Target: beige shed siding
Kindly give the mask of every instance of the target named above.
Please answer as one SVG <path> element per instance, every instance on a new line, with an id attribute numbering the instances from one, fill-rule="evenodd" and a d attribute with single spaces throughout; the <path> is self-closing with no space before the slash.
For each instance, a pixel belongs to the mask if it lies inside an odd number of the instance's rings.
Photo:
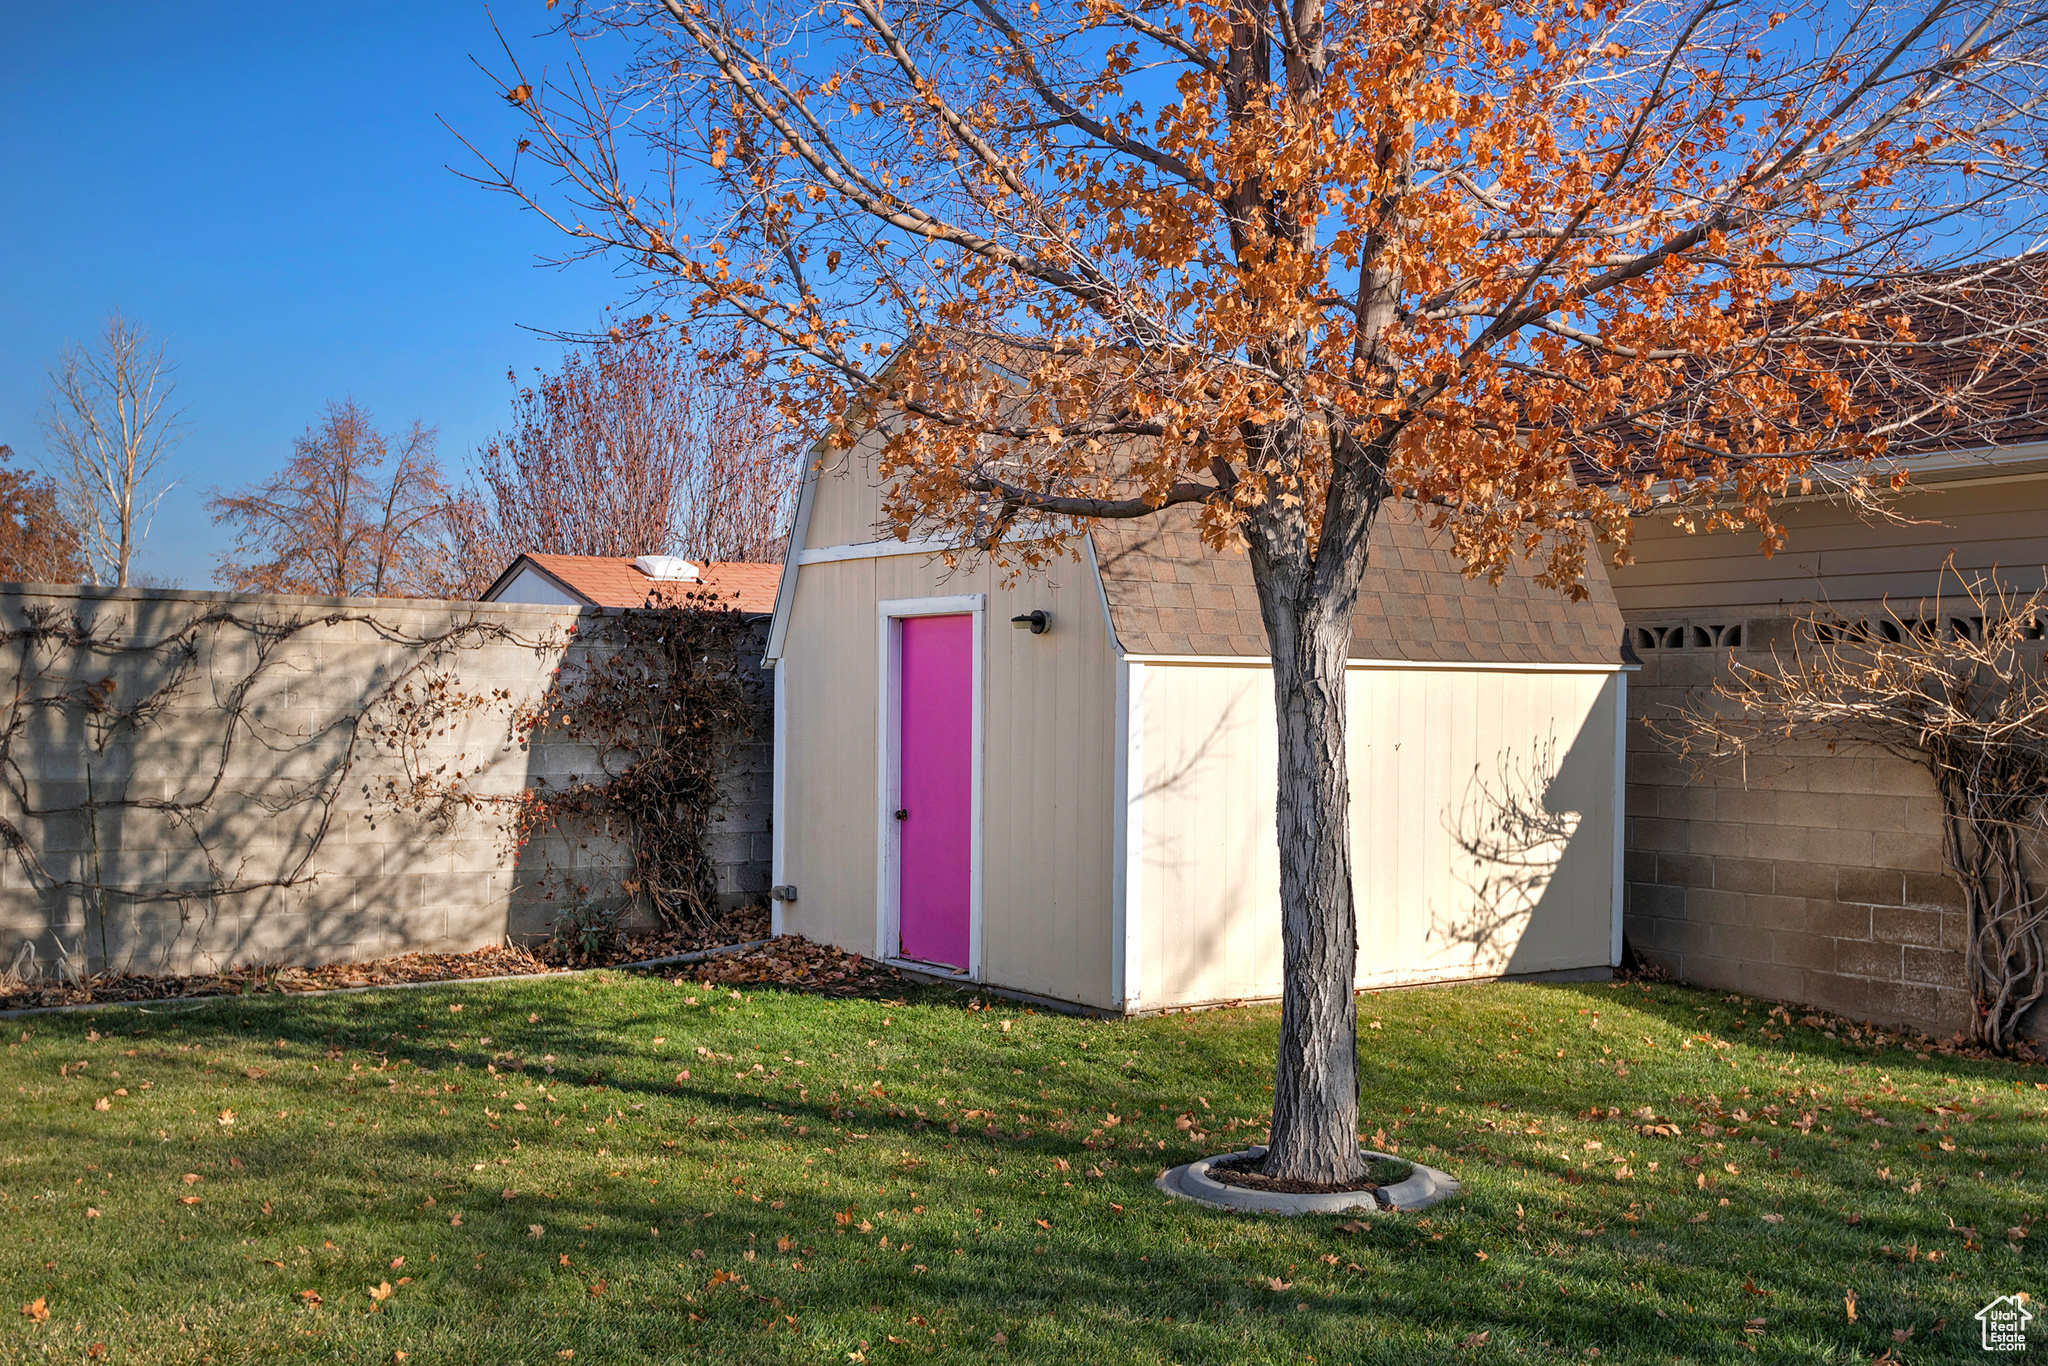
<path id="1" fill-rule="evenodd" d="M 881 510 L 881 495 L 875 465 L 882 438 L 871 432 L 849 451 L 828 451 L 821 445 L 811 453 L 821 464 L 805 544 L 805 549 L 826 548 L 876 541 L 886 534 L 878 528 Z"/>
<path id="2" fill-rule="evenodd" d="M 952 570 L 926 556 L 898 556 L 811 564 L 798 573 L 784 658 L 784 882 L 797 885 L 800 899 L 784 909 L 786 930 L 873 953 L 876 921 L 878 603 L 883 600 L 985 593 L 988 598 L 984 759 L 983 976 L 994 984 L 1100 1007 L 1115 1005 L 1111 972 L 1115 663 L 1096 588 L 1085 564 L 1064 564 L 1005 588 L 999 571 L 984 565 Z M 871 534 L 843 516 L 841 502 L 858 502 L 862 486 L 849 479 L 840 490 L 820 487 L 809 542 L 822 546 L 821 525 L 866 540 Z M 1008 618 L 1037 608 L 1052 612 L 1054 628 L 1042 637 L 1011 628 Z"/>
<path id="3" fill-rule="evenodd" d="M 1355 876 L 1361 925 L 1361 986 L 1606 966 L 1612 943 L 1616 676 L 1607 673 L 1378 668 L 1366 663 L 1348 675 Z M 1274 831 L 1275 732 L 1270 672 L 1259 666 L 1148 663 L 1142 671 L 1145 781 L 1140 788 L 1142 1006 L 1148 1008 L 1278 994 L 1282 972 Z M 1550 821 L 1532 842 L 1510 814 L 1517 805 Z"/>
<path id="4" fill-rule="evenodd" d="M 2048 477 L 2025 477 L 1925 485 L 1897 503 L 1912 524 L 1873 523 L 1837 506 L 1816 502 L 1788 505 L 1781 512 L 1790 539 L 1784 549 L 1766 558 L 1753 531 L 1688 534 L 1665 519 L 1645 517 L 1635 523 L 1634 565 L 1608 570 L 1617 603 L 1630 622 L 1680 619 L 1828 600 L 1838 605 L 1918 599 L 1935 591 L 1943 564 L 1953 550 L 1958 568 L 1968 571 L 2000 567 L 2002 579 L 2028 590 L 2042 585 L 2042 517 L 2048 510 Z"/>

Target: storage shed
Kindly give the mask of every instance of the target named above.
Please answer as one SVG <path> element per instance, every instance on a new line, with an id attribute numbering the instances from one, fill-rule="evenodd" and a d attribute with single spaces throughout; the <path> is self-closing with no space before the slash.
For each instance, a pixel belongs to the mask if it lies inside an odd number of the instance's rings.
<path id="1" fill-rule="evenodd" d="M 942 543 L 879 539 L 881 495 L 870 449 L 858 446 L 805 478 L 766 650 L 775 681 L 774 873 L 777 927 L 920 970 L 1058 1002 L 1127 1013 L 1278 996 L 1281 986 L 1274 704 L 1268 656 L 1248 559 L 1203 547 L 1190 509 L 1100 529 L 1078 545 L 1079 559 L 1016 578 L 971 556 L 948 568 Z M 1498 587 L 1465 579 L 1443 538 L 1403 505 L 1385 512 L 1355 620 L 1348 697 L 1361 987 L 1542 973 L 1605 975 L 1620 956 L 1621 733 L 1628 662 L 1614 597 L 1597 565 L 1579 604 L 1517 572 Z"/>

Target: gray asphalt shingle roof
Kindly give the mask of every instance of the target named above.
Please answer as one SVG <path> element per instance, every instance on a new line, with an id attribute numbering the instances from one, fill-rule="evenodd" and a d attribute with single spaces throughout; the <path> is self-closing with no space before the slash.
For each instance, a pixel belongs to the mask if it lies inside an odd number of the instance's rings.
<path id="1" fill-rule="evenodd" d="M 1625 662 L 1623 623 L 1602 565 L 1594 557 L 1585 578 L 1590 597 L 1580 604 L 1536 583 L 1534 568 L 1518 562 L 1499 586 L 1464 576 L 1447 532 L 1432 532 L 1412 505 L 1403 503 L 1383 509 L 1354 617 L 1351 658 L 1433 663 L 1619 665 Z M 1200 542 L 1194 508 L 1183 507 L 1133 522 L 1099 524 L 1092 535 L 1111 618 L 1123 650 L 1133 654 L 1266 657 L 1269 652 L 1247 555 L 1212 551 Z"/>

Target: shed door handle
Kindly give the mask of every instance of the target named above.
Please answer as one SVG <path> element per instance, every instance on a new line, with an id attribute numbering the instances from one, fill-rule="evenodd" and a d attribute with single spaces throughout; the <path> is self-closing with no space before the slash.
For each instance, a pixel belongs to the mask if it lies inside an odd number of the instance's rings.
<path id="1" fill-rule="evenodd" d="M 899 821 L 907 820 L 909 813 L 907 809 L 899 809 L 894 812 L 895 818 Z"/>

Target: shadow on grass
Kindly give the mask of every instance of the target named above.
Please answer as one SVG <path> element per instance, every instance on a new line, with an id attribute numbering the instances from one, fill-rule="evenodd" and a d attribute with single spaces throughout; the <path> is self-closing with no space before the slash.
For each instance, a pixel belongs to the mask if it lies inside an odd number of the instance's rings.
<path id="1" fill-rule="evenodd" d="M 1178 1360 L 1241 1360 L 1281 1349 L 1403 1361 L 1485 1331 L 1499 1344 L 1601 1345 L 1608 1355 L 1743 1359 L 1792 1335 L 1877 1353 L 1894 1325 L 1954 1311 L 1919 1268 L 1884 1262 L 1876 1246 L 1930 1238 L 1939 1221 L 1804 1137 L 1798 1159 L 1816 1164 L 1805 1186 L 1769 1193 L 1730 1183 L 1731 1206 L 1651 1180 L 1570 1184 L 1570 1149 L 1595 1132 L 1673 1165 L 1704 1147 L 1696 1135 L 1653 1140 L 1578 1119 L 1592 1103 L 1667 1105 L 1720 1081 L 1709 1059 L 1665 1054 L 1625 1078 L 1571 1064 L 1499 1063 L 1489 1031 L 1525 1019 L 1538 1025 L 1594 1009 L 1678 1033 L 1723 1032 L 1738 1014 L 1699 992 L 1517 987 L 1513 996 L 1399 993 L 1373 1003 L 1397 1028 L 1369 1041 L 1370 1115 L 1399 1114 L 1449 1152 L 1478 1117 L 1512 1113 L 1541 1127 L 1542 1136 L 1487 1134 L 1488 1153 L 1464 1157 L 1468 1197 L 1423 1219 L 1376 1220 L 1350 1235 L 1334 1219 L 1254 1220 L 1164 1201 L 1149 1182 L 1182 1148 L 1083 1146 L 1101 1113 L 1153 1127 L 1184 1111 L 1253 1118 L 1264 1109 L 1273 1010 L 1123 1022 L 1040 1017 L 1014 1034 L 976 1026 L 1024 1018 L 1021 1007 L 987 1011 L 949 988 L 918 988 L 880 1002 L 806 998 L 746 987 L 742 1010 L 670 1005 L 694 988 L 541 982 L 493 989 L 216 1004 L 173 1018 L 116 1012 L 65 1022 L 64 1031 L 143 1026 L 163 1086 L 208 1084 L 206 1050 L 284 1040 L 357 1079 L 358 1095 L 337 1095 L 326 1080 L 251 1080 L 269 1106 L 336 1119 L 334 1132 L 236 1139 L 243 1174 L 208 1170 L 209 1256 L 236 1234 L 344 1245 L 331 1279 L 356 1286 L 387 1256 L 446 1255 L 432 1274 L 461 1303 L 590 1317 L 649 1344 L 709 1333 L 768 1341 L 803 1327 L 800 1357 L 939 1326 L 950 1339 L 997 1333 L 1084 1360 L 1140 1355 L 1138 1339 L 1103 1338 L 1092 1355 L 1074 1332 L 1142 1332 L 1143 1353 Z M 708 1181 L 576 1192 L 587 1172 L 505 1199 L 494 1193 L 498 1156 L 618 1143 L 645 1159 L 651 1141 Z M 887 1068 L 863 1087 L 837 1076 L 796 1092 L 727 1077 L 796 1048 L 798 1034 L 862 1060 L 872 1038 Z M 995 1137 L 929 1123 L 933 1091 L 960 1110 L 1005 1094 L 1012 1105 L 1076 1118 L 1072 1132 L 1009 1124 Z M 463 1107 L 453 1117 L 370 1109 L 395 1078 L 409 1099 L 428 1077 L 374 1068 L 409 1056 Z M 480 1118 L 474 1092 L 531 1078 L 563 1096 L 552 1115 Z M 1769 1046 L 1811 1069 L 1898 1059 L 1792 1037 Z M 408 1161 L 443 1173 L 432 1209 L 391 1193 L 381 1172 Z M 795 1131 L 839 1149 L 833 1191 L 809 1187 Z M 1724 1088 L 1806 1084 L 1753 1064 Z M 175 1298 L 190 1264 L 168 1257 L 147 1274 Z M 105 1141 L 83 1122 L 48 1138 L 82 1147 Z M 1726 1158 L 1776 1179 L 1771 1161 L 1745 1146 Z M 1864 1295 L 1866 1325 L 1843 1322 L 1843 1289 Z M 735 1054 L 718 1076 L 683 1044 Z M 677 1036 L 678 1051 L 653 1059 L 643 1049 L 662 1030 Z M 291 1186 L 268 1217 L 258 1203 L 282 1176 Z M 905 1072 L 911 1056 L 945 1064 L 952 1074 Z M 566 1062 L 551 1079 L 531 1069 L 549 1053 Z M 493 1078 L 515 1050 L 526 1071 Z M 905 1215 L 914 1188 L 931 1214 Z M 1211 1130 L 1214 1152 L 1242 1140 Z"/>

